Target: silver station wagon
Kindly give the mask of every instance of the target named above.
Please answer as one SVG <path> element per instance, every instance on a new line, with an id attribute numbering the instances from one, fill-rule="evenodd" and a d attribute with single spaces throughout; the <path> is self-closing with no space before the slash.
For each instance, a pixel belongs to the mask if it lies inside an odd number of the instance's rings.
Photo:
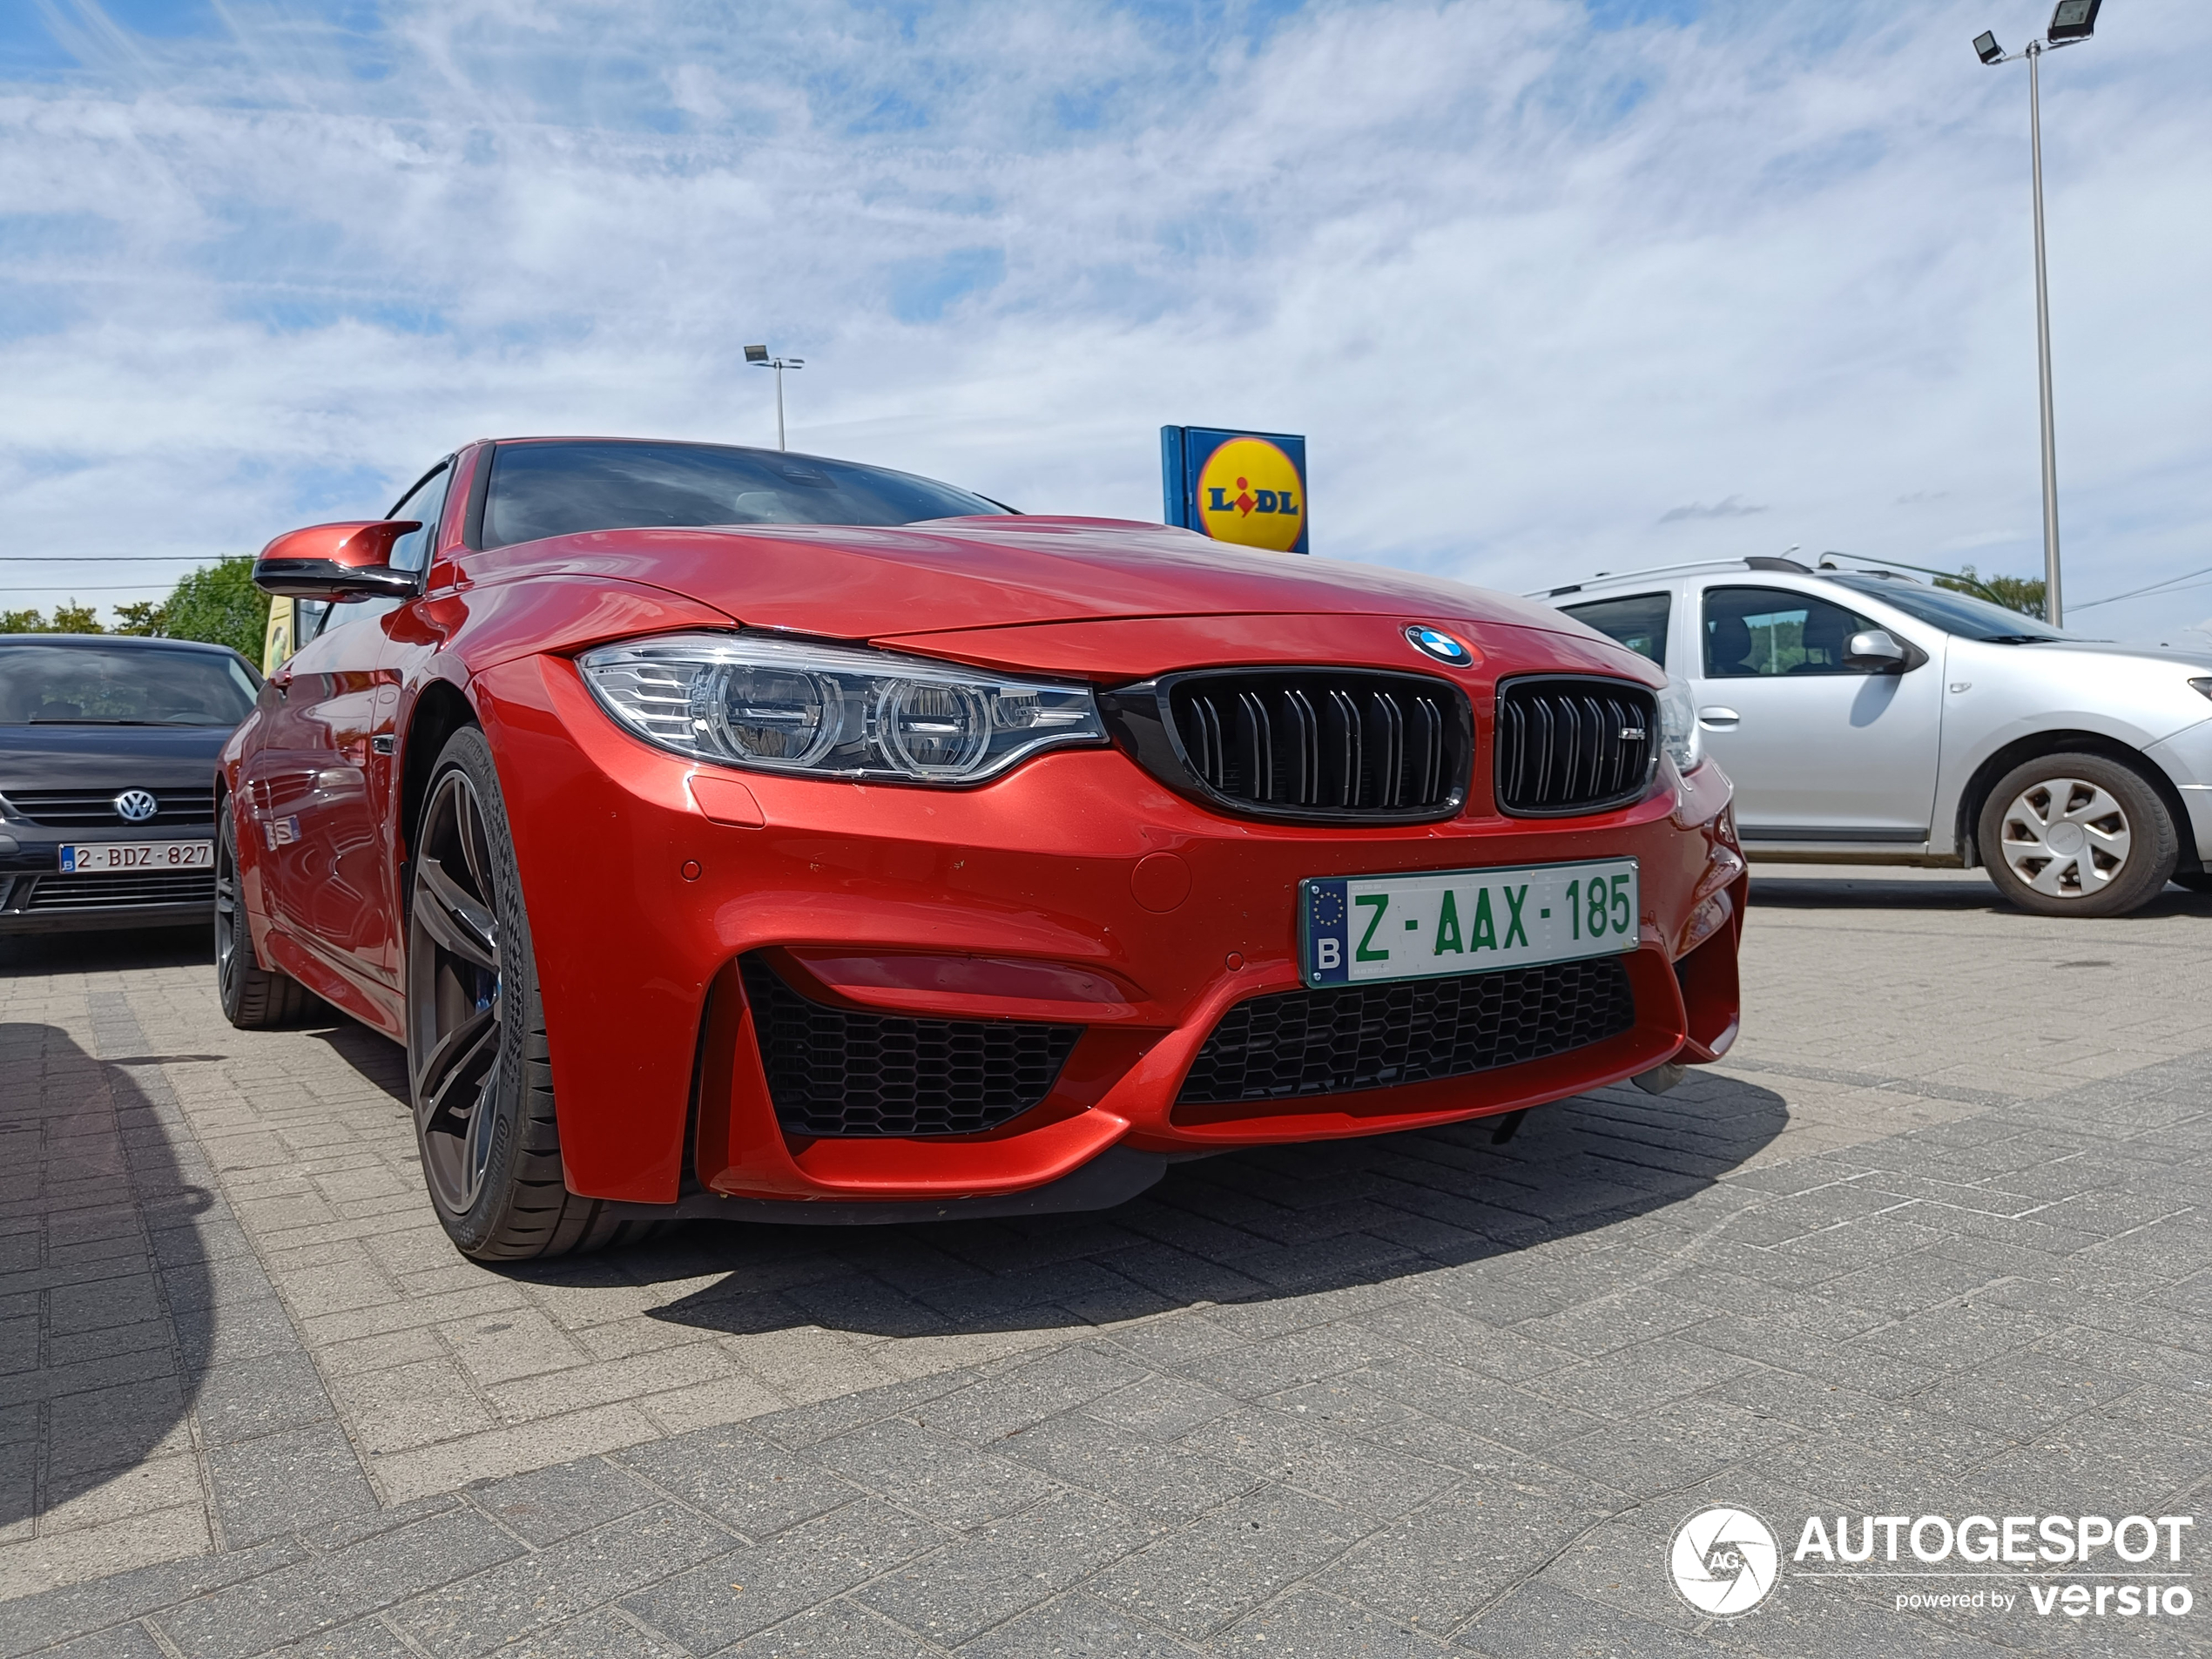
<path id="1" fill-rule="evenodd" d="M 1697 740 L 1734 780 L 1739 833 L 1750 856 L 1813 861 L 1986 867 L 2003 896 L 2023 909 L 2054 915 L 2107 916 L 2139 907 L 2172 881 L 2212 892 L 2212 654 L 2087 640 L 2016 612 L 1894 572 L 1812 569 L 1788 558 L 1750 557 L 1605 577 L 1531 595 L 1653 660 L 1676 682 L 1670 693 L 1694 706 Z"/>

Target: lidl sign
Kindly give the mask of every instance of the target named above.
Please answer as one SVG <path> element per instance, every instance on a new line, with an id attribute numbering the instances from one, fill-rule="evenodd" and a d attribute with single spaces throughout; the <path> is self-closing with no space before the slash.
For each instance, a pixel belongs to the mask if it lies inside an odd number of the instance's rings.
<path id="1" fill-rule="evenodd" d="M 1166 522 L 1228 543 L 1278 551 L 1309 553 L 1305 478 L 1305 441 L 1302 435 L 1241 432 L 1204 428 L 1168 426 L 1162 428 L 1163 487 Z"/>

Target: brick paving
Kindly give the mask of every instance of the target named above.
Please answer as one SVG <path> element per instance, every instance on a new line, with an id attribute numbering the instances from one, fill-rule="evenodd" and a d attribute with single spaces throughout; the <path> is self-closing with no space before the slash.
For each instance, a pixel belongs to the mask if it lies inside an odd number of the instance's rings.
<path id="1" fill-rule="evenodd" d="M 1184 1164 L 1144 1199 L 1098 1216 L 851 1231 L 697 1224 L 649 1249 L 499 1272 L 453 1254 L 421 1198 L 395 1048 L 342 1022 L 250 1035 L 224 1026 L 196 939 L 0 941 L 0 1656 L 570 1656 L 1742 1655 L 2212 1651 L 2212 1614 L 2133 1622 L 1892 1608 L 1888 1588 L 1793 1576 L 1740 1621 L 1700 1621 L 1670 1587 L 1666 1545 L 1684 1515 L 1723 1501 L 1771 1517 L 1870 1513 L 2200 1513 L 2212 1478 L 2212 1088 L 2197 1010 L 2212 976 L 2212 902 L 2171 891 L 2149 914 L 2099 924 L 2045 921 L 1997 909 L 1978 877 L 1856 878 L 1762 871 L 1745 962 L 1747 1033 L 1737 1053 L 1662 1099 L 1614 1089 L 1541 1111 L 1503 1148 L 1482 1127 Z"/>

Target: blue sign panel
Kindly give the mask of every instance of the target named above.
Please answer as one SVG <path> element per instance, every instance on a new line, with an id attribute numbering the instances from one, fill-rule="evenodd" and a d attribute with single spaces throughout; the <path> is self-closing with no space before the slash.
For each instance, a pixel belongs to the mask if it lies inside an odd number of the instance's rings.
<path id="1" fill-rule="evenodd" d="M 1310 552 L 1305 487 L 1305 440 L 1302 435 L 1169 426 L 1162 428 L 1163 488 L 1166 522 L 1237 545 L 1300 554 Z"/>

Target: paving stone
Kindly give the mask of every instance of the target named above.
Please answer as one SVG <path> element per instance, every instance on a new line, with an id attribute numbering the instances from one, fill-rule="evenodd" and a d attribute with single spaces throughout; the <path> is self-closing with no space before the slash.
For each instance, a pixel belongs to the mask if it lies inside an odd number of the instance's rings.
<path id="1" fill-rule="evenodd" d="M 873 1498 L 867 1498 L 792 1527 L 759 1544 L 739 1548 L 624 1599 L 621 1605 L 650 1629 L 665 1633 L 695 1653 L 713 1653 L 875 1578 L 943 1544 L 948 1534 Z"/>
<path id="2" fill-rule="evenodd" d="M 591 1459 L 482 1483 L 468 1489 L 469 1501 L 502 1527 L 537 1548 L 654 1506 L 658 1495 L 609 1460 Z"/>
<path id="3" fill-rule="evenodd" d="M 1316 1572 L 1344 1552 L 1362 1525 L 1317 1500 L 1278 1488 L 1264 1488 L 1220 1507 L 1108 1568 L 1090 1582 L 1092 1593 L 1109 1603 L 1193 1642 L 1204 1640 L 1294 1581 Z"/>
<path id="4" fill-rule="evenodd" d="M 1206 1650 L 1214 1655 L 1299 1655 L 1328 1656 L 1330 1659 L 1450 1659 L 1451 1652 L 1436 1635 L 1422 1632 L 1410 1623 L 1387 1619 L 1332 1596 L 1304 1588 L 1291 1590 L 1214 1639 Z"/>
<path id="5" fill-rule="evenodd" d="M 186 1659 L 246 1659 L 268 1649 L 321 1633 L 442 1583 L 458 1579 L 522 1553 L 520 1546 L 471 1511 L 452 1511 L 379 1536 L 338 1555 L 276 1570 L 158 1614 L 155 1622 Z"/>
<path id="6" fill-rule="evenodd" d="M 1709 1642 L 1629 1616 L 1612 1608 L 1555 1591 L 1538 1582 L 1517 1588 L 1458 1637 L 1458 1644 L 1494 1659 L 1509 1659 L 1529 1653 L 1568 1653 L 1595 1656 L 1622 1656 L 1624 1659 L 1716 1659 L 1721 1650 Z"/>
<path id="7" fill-rule="evenodd" d="M 671 1505 L 660 1505 L 522 1555 L 390 1610 L 386 1620 L 415 1645 L 442 1659 L 471 1659 L 506 1645 L 509 1639 L 556 1624 L 729 1551 L 732 1540 L 705 1519 Z"/>
<path id="8" fill-rule="evenodd" d="M 781 1625 L 725 1650 L 730 1659 L 933 1659 L 937 1650 L 867 1608 L 847 1601 L 834 1601 L 815 1607 Z"/>
<path id="9" fill-rule="evenodd" d="M 1311 1421 L 1293 1407 L 1287 1411 L 1248 1408 L 1211 1421 L 1184 1440 L 1184 1447 L 1314 1496 L 1372 1521 L 1395 1516 L 1417 1507 L 1458 1479 L 1457 1470 L 1386 1451 Z"/>
<path id="10" fill-rule="evenodd" d="M 1123 1614 L 1088 1595 L 1077 1591 L 994 1629 L 959 1650 L 961 1659 L 1184 1659 L 1199 1650 Z"/>
<path id="11" fill-rule="evenodd" d="M 1204 1455 L 1163 1447 L 1115 1426 L 1077 1416 L 1054 1419 L 1001 1443 L 1006 1453 L 1062 1480 L 1108 1497 L 1150 1519 L 1187 1520 L 1261 1483 L 1258 1475 Z"/>
<path id="12" fill-rule="evenodd" d="M 343 1430 L 334 1420 L 325 1420 L 233 1443 L 212 1446 L 205 1460 L 226 1536 L 233 1547 L 297 1531 L 335 1515 L 368 1514 L 376 1508 L 376 1499 Z"/>
<path id="13" fill-rule="evenodd" d="M 810 1456 L 795 1455 L 737 1427 L 704 1431 L 627 1451 L 617 1460 L 666 1492 L 750 1537 L 759 1539 L 853 1501 L 860 1489 L 834 1474 Z"/>
<path id="14" fill-rule="evenodd" d="M 980 1453 L 946 1436 L 901 1420 L 887 1420 L 813 1448 L 825 1465 L 845 1478 L 945 1525 L 961 1527 L 1004 1515 L 1036 1501 L 1050 1490 L 1050 1484 L 1035 1470 L 1004 1457 Z"/>
<path id="15" fill-rule="evenodd" d="M 856 1594 L 854 1597 L 942 1647 L 954 1647 L 1089 1577 L 1103 1566 L 1142 1546 L 1162 1529 L 1114 1505 L 1080 1493 L 1055 1493 L 1028 1509 L 965 1532 L 936 1553 L 894 1569 Z"/>

